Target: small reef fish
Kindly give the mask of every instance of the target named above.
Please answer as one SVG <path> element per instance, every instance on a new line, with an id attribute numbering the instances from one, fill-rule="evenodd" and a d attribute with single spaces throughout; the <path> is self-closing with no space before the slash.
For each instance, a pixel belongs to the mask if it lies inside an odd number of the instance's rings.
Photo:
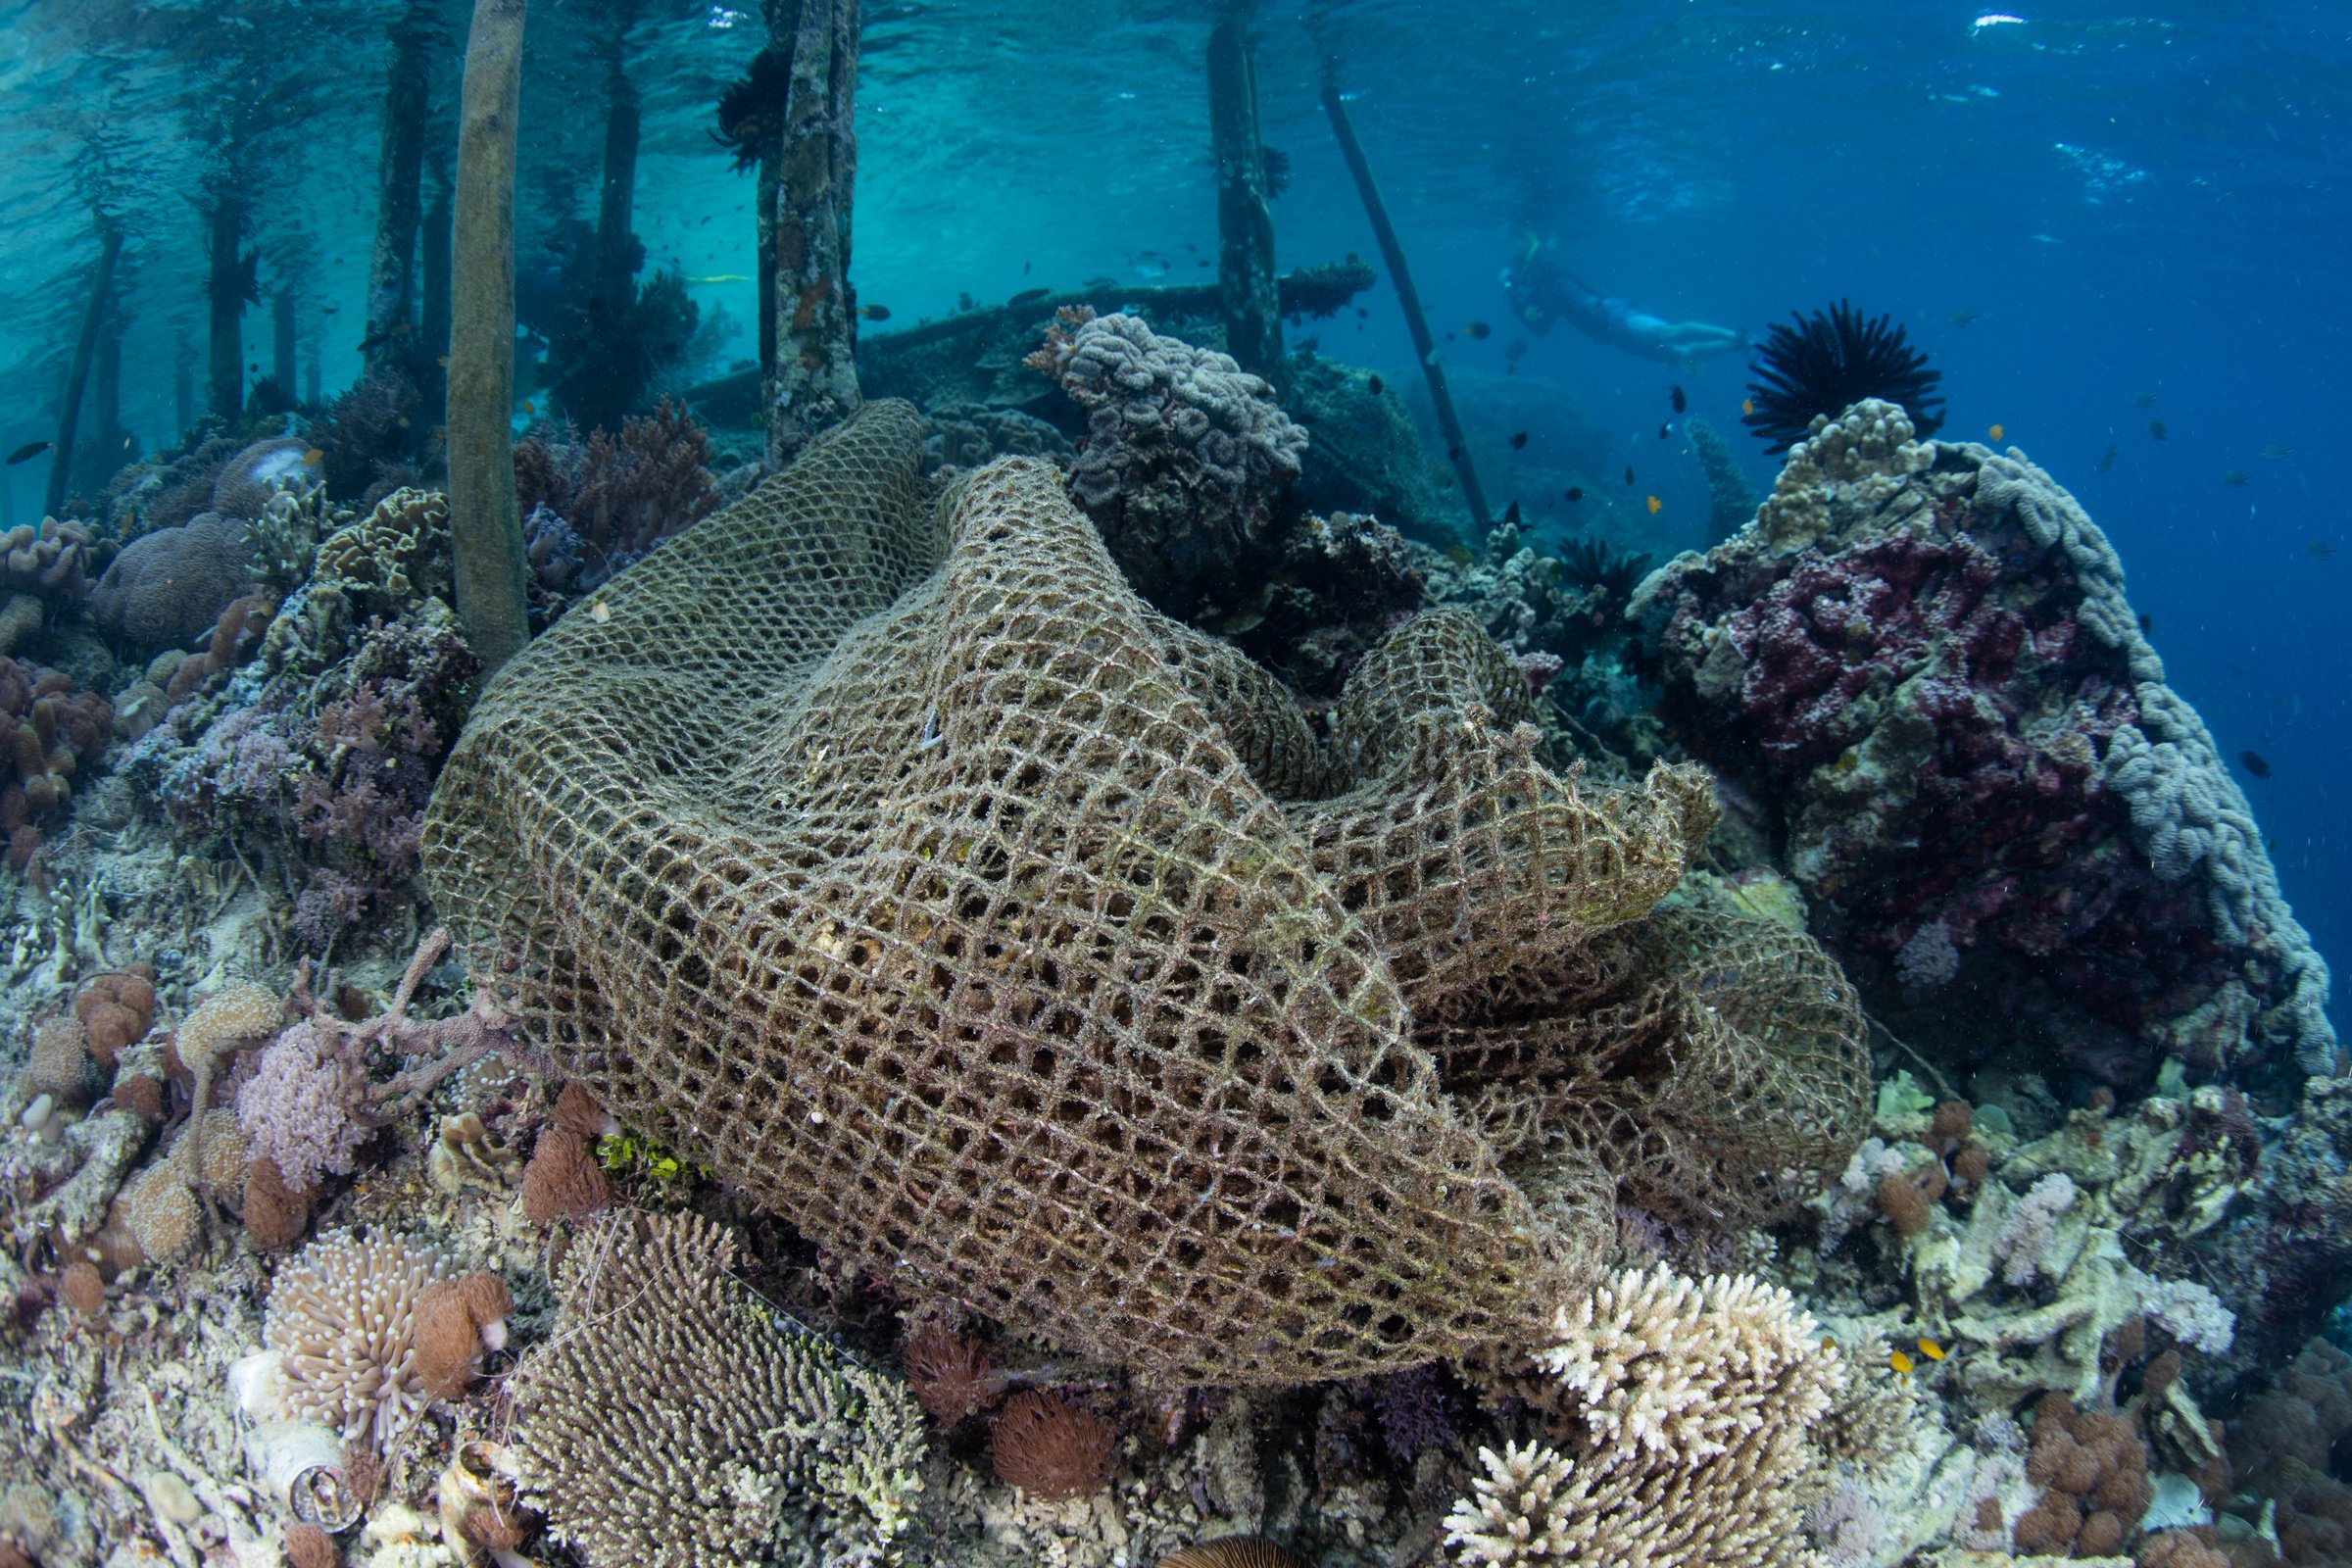
<path id="1" fill-rule="evenodd" d="M 1368 319 L 1370 314 L 1368 308 L 1359 306 L 1355 308 L 1354 314 L 1360 319 Z"/>
<path id="2" fill-rule="evenodd" d="M 1583 499 L 1584 493 L 1581 487 L 1572 486 L 1566 490 L 1564 498 L 1569 504 L 1579 503 Z"/>
<path id="3" fill-rule="evenodd" d="M 1686 413 L 1688 408 L 1688 401 L 1684 389 L 1677 384 L 1670 386 L 1669 397 L 1670 405 L 1674 413 L 1678 415 Z"/>
<path id="4" fill-rule="evenodd" d="M 2143 409 L 2151 407 L 2156 400 L 2156 395 L 2151 392 L 2144 392 L 2133 393 L 2132 402 L 2136 408 Z"/>
<path id="5" fill-rule="evenodd" d="M 1625 468 L 1624 481 L 1626 485 L 1633 486 L 1637 482 L 1635 468 L 1630 465 Z"/>
<path id="6" fill-rule="evenodd" d="M 1893 1371 L 1899 1374 L 1907 1375 L 1914 1370 L 1914 1363 L 1909 1355 L 1898 1349 L 1889 1351 L 1889 1364 Z"/>
<path id="7" fill-rule="evenodd" d="M 1014 307 L 1027 305 L 1047 298 L 1052 291 L 1046 287 L 1034 287 L 1015 294 L 1008 299 L 1006 305 Z"/>
<path id="8" fill-rule="evenodd" d="M 2167 440 L 2169 431 L 2164 420 L 2159 418 L 2150 420 L 2148 428 L 2151 437 L 2160 443 Z"/>
<path id="9" fill-rule="evenodd" d="M 324 454 L 321 449 L 310 448 L 303 453 L 301 461 L 304 466 L 317 466 L 322 462 Z"/>
<path id="10" fill-rule="evenodd" d="M 751 274 L 743 274 L 725 273 L 684 277 L 683 281 L 690 285 L 721 285 L 754 281 Z"/>
<path id="11" fill-rule="evenodd" d="M 1949 314 L 1949 320 L 1957 327 L 1965 327 L 1979 318 L 1981 313 L 1968 310 L 1955 310 Z"/>
<path id="12" fill-rule="evenodd" d="M 2260 455 L 2267 460 L 2277 461 L 2281 460 L 2291 455 L 2294 449 L 2288 445 L 2278 443 L 2271 443 L 2262 448 Z"/>
<path id="13" fill-rule="evenodd" d="M 11 466 L 21 465 L 52 449 L 54 442 L 47 440 L 39 440 L 23 445 L 11 453 L 6 460 L 6 465 Z"/>
<path id="14" fill-rule="evenodd" d="M 1993 422 L 1988 427 L 1988 438 L 1996 443 L 2004 438 L 2005 428 L 2001 422 Z"/>
<path id="15" fill-rule="evenodd" d="M 443 368 L 447 368 L 450 364 L 450 355 L 444 354 L 437 357 L 437 365 Z"/>
<path id="16" fill-rule="evenodd" d="M 2094 466 L 2096 472 L 2105 473 L 2112 469 L 2119 450 L 2113 444 L 2103 452 Z"/>
<path id="17" fill-rule="evenodd" d="M 2248 774 L 2258 779 L 2270 779 L 2275 771 L 2268 760 L 2252 750 L 2243 750 L 2239 755 L 2238 760 Z"/>
<path id="18" fill-rule="evenodd" d="M 525 414 L 535 416 L 536 413 L 535 403 L 531 400 L 525 399 L 521 405 Z"/>
<path id="19" fill-rule="evenodd" d="M 1524 449 L 1530 438 L 1530 432 L 1522 430 L 1511 434 L 1508 443 L 1511 449 L 1515 451 Z"/>
<path id="20" fill-rule="evenodd" d="M 1521 511 L 1520 502 L 1514 498 L 1507 506 L 1501 520 L 1505 525 L 1517 527 L 1521 520 Z"/>
<path id="21" fill-rule="evenodd" d="M 1754 413 L 1754 404 L 1752 398 L 1743 398 L 1740 408 L 1743 416 L 1752 416 Z"/>
<path id="22" fill-rule="evenodd" d="M 1378 372 L 1368 374 L 1367 386 L 1370 393 L 1376 397 L 1381 395 L 1385 389 L 1385 382 Z"/>
<path id="23" fill-rule="evenodd" d="M 2138 613 L 2136 617 L 2139 628 L 2143 635 L 2153 634 L 2155 626 L 2155 620 L 2152 614 L 2144 612 Z"/>
<path id="24" fill-rule="evenodd" d="M 1646 498 L 1645 504 L 1647 512 L 1652 515 L 1657 514 L 1662 509 L 1663 502 L 1653 494 Z"/>
<path id="25" fill-rule="evenodd" d="M 339 306 L 330 304 L 321 306 L 320 309 L 322 314 L 331 315 L 339 314 Z"/>
<path id="26" fill-rule="evenodd" d="M 1669 439 L 1671 432 L 1671 421 L 1662 421 L 1657 433 L 1657 439 L 1662 440 Z"/>
<path id="27" fill-rule="evenodd" d="M 889 320 L 892 314 L 888 307 L 876 303 L 858 307 L 858 315 L 862 319 L 879 322 Z"/>
<path id="28" fill-rule="evenodd" d="M 2222 483 L 2227 487 L 2234 489 L 2246 487 L 2250 482 L 2250 475 L 2240 470 L 2226 470 L 2222 477 Z"/>
<path id="29" fill-rule="evenodd" d="M 2335 547 L 2324 541 L 2316 539 L 2308 542 L 2305 548 L 2306 552 L 2312 559 L 2323 562 L 2334 559 L 2338 553 Z"/>
<path id="30" fill-rule="evenodd" d="M 1492 329 L 1490 324 L 1482 320 L 1474 320 L 1461 327 L 1461 335 L 1476 340 L 1483 340 L 1491 335 Z"/>
<path id="31" fill-rule="evenodd" d="M 1923 1337 L 1916 1341 L 1917 1348 L 1932 1361 L 1942 1361 L 1947 1353 L 1936 1342 Z"/>
<path id="32" fill-rule="evenodd" d="M 1467 546 L 1457 543 L 1447 547 L 1445 552 L 1446 559 L 1455 566 L 1467 566 L 1477 558 Z"/>

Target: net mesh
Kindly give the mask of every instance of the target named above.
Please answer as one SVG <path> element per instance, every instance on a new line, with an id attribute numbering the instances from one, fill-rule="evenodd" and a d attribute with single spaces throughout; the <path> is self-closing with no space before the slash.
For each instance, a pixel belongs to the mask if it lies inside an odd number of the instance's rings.
<path id="1" fill-rule="evenodd" d="M 1636 1178 L 1681 1161 L 1703 1183 L 1733 1157 L 1659 1114 L 1656 1099 L 1689 1094 L 1688 1126 L 1712 1125 L 1710 1102 L 1765 1080 L 1769 1114 L 1736 1126 L 1748 1152 L 1815 1113 L 1820 1083 L 1794 1080 L 1720 1001 L 1721 1034 L 1747 1076 L 1701 1085 L 1707 975 L 1759 955 L 1694 958 L 1674 927 L 1630 927 L 1682 873 L 1713 819 L 1703 773 L 1661 766 L 1638 790 L 1597 793 L 1542 765 L 1520 675 L 1467 619 L 1425 615 L 1365 662 L 1346 694 L 1333 747 L 1318 746 L 1281 686 L 1232 651 L 1143 607 L 1046 466 L 1008 459 L 972 476 L 935 509 L 919 479 L 920 420 L 906 404 L 877 403 L 810 448 L 795 466 L 631 567 L 510 664 L 485 695 L 444 774 L 424 827 L 429 883 L 474 972 L 614 1114 L 886 1280 L 944 1294 L 1158 1382 L 1281 1383 L 1398 1367 L 1521 1336 L 1559 1290 L 1596 1268 L 1613 1164 L 1588 1146 L 1598 1084 L 1644 1129 Z M 1582 968 L 1612 972 L 1647 1035 L 1621 1042 L 1554 982 Z M 1835 1091 L 1862 1099 L 1850 1018 L 1815 1047 L 1851 1073 Z M 1515 1083 L 1521 1125 L 1506 1138 L 1488 1101 Z M 1810 1147 L 1792 1135 L 1766 1162 L 1801 1165 Z"/>

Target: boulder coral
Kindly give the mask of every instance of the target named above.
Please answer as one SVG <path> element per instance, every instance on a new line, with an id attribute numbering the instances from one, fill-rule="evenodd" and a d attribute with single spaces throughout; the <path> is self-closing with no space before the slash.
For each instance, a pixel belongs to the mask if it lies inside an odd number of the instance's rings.
<path id="1" fill-rule="evenodd" d="M 2327 968 L 2287 906 L 2246 803 L 2193 710 L 2173 692 L 2123 593 L 2123 571 L 2108 541 L 2046 472 L 1978 445 L 1920 442 L 1900 408 L 1867 401 L 1798 443 L 1753 524 L 1704 556 L 1681 556 L 1645 582 L 1632 611 L 1677 724 L 1694 752 L 1767 803 L 1787 840 L 1787 864 L 1813 906 L 1816 931 L 1867 982 L 1926 994 L 1974 972 L 2021 1029 L 2035 1015 L 2075 1019 L 2052 1041 L 2084 1079 L 2143 1090 L 2166 1054 L 2206 1073 L 2247 1073 L 2271 1061 L 2319 1072 L 2332 1060 Z"/>

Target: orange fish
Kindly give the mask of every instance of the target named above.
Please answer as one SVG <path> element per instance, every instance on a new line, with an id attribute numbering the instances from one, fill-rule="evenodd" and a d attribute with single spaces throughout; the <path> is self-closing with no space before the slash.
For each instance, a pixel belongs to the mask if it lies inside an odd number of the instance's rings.
<path id="1" fill-rule="evenodd" d="M 1989 426 L 1988 433 L 1990 440 L 1997 442 L 2004 438 L 2004 425 L 1998 422 L 1994 422 Z"/>
<path id="2" fill-rule="evenodd" d="M 1936 1341 L 1922 1337 L 1916 1343 L 1918 1348 L 1931 1361 L 1940 1361 L 1945 1358 L 1946 1352 Z"/>
<path id="3" fill-rule="evenodd" d="M 305 466 L 316 466 L 323 460 L 323 453 L 320 449 L 312 448 L 305 451 L 301 461 Z"/>
<path id="4" fill-rule="evenodd" d="M 523 401 L 522 406 L 524 413 L 529 416 L 535 416 L 536 412 L 534 401 L 527 399 Z"/>
<path id="5" fill-rule="evenodd" d="M 1752 416 L 1754 412 L 1754 406 L 1752 398 L 1744 398 L 1740 406 L 1742 416 Z"/>
<path id="6" fill-rule="evenodd" d="M 1653 494 L 1646 498 L 1645 506 L 1649 514 L 1655 516 L 1662 509 L 1662 501 Z"/>
<path id="7" fill-rule="evenodd" d="M 1910 1374 L 1914 1369 L 1914 1361 L 1900 1349 L 1889 1351 L 1889 1363 L 1893 1371 L 1899 1374 Z"/>

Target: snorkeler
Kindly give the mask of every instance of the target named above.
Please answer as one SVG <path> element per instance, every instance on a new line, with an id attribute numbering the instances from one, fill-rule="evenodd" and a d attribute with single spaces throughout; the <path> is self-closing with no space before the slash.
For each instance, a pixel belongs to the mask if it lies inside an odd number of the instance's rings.
<path id="1" fill-rule="evenodd" d="M 1531 244 L 1528 255 L 1501 276 L 1515 318 L 1533 333 L 1545 334 L 1556 320 L 1566 319 L 1593 339 L 1643 357 L 1685 367 L 1715 355 L 1742 351 L 1749 345 L 1745 332 L 1699 321 L 1669 321 L 1638 309 L 1624 299 L 1604 295 L 1552 261 L 1544 246 Z"/>

